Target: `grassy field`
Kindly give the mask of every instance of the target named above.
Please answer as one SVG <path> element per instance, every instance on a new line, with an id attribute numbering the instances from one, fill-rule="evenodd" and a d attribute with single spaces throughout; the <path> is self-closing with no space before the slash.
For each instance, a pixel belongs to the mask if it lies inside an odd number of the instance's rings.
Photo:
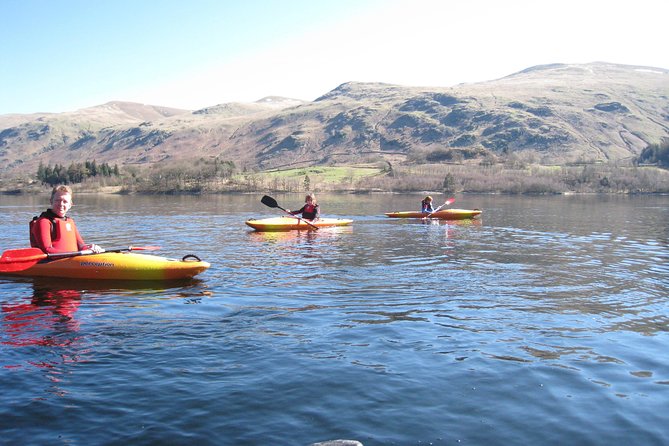
<path id="1" fill-rule="evenodd" d="M 272 170 L 263 172 L 264 175 L 273 178 L 282 178 L 302 180 L 308 176 L 311 182 L 322 183 L 339 184 L 349 182 L 354 182 L 369 177 L 371 177 L 385 173 L 381 168 L 374 166 L 361 166 L 329 167 L 325 166 L 321 167 L 298 168 L 283 170 Z"/>

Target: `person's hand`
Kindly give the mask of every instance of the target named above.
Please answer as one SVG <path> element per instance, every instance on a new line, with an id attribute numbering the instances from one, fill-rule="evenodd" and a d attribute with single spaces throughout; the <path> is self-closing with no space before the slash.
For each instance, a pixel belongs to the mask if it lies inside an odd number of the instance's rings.
<path id="1" fill-rule="evenodd" d="M 104 251 L 101 247 L 95 244 L 90 244 L 92 245 L 88 245 L 86 249 L 88 249 L 94 252 L 95 253 L 100 253 Z"/>

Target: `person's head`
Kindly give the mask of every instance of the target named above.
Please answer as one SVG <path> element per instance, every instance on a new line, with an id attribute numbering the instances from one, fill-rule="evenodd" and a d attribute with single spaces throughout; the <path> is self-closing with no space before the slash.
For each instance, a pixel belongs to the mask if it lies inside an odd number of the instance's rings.
<path id="1" fill-rule="evenodd" d="M 427 196 L 424 198 L 424 202 L 426 203 L 430 203 L 432 202 L 432 198 L 431 196 Z"/>
<path id="2" fill-rule="evenodd" d="M 314 194 L 312 193 L 310 193 L 305 196 L 305 201 L 306 203 L 310 203 L 314 205 L 317 204 L 316 198 Z"/>
<path id="3" fill-rule="evenodd" d="M 64 185 L 60 185 L 54 187 L 52 191 L 51 196 L 50 202 L 52 211 L 61 218 L 64 217 L 69 210 L 72 206 L 72 189 L 68 186 Z"/>

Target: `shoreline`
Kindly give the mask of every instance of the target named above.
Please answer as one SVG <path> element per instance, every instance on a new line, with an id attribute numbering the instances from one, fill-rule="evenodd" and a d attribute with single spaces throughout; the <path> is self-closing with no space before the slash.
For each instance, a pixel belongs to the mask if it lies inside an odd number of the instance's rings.
<path id="1" fill-rule="evenodd" d="M 367 190 L 336 190 L 318 189 L 314 192 L 347 195 L 391 195 L 414 194 L 489 195 L 548 196 L 546 195 L 557 196 L 594 195 L 611 196 L 656 195 L 660 196 L 669 195 L 669 192 L 660 191 L 644 192 L 631 191 L 627 192 L 582 191 L 546 192 L 515 192 L 493 191 L 465 191 L 451 192 L 424 190 L 402 191 Z M 178 195 L 183 196 L 240 194 L 238 195 L 263 193 L 282 194 L 296 194 L 303 193 L 303 191 L 272 191 L 264 190 L 250 191 L 246 190 L 212 191 L 201 191 L 193 192 L 176 190 L 172 191 L 153 192 L 137 191 L 127 192 L 121 187 L 105 187 L 104 190 L 97 190 L 75 189 L 76 195 L 142 195 L 146 196 L 157 195 Z M 13 189 L 7 190 L 0 189 L 0 195 L 10 196 L 25 195 L 41 195 L 50 193 L 51 187 L 45 187 L 39 190 L 34 189 L 24 190 Z"/>

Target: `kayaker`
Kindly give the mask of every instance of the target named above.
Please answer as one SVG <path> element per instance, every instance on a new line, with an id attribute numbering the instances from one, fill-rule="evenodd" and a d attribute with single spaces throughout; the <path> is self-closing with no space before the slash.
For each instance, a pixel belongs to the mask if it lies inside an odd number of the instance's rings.
<path id="1" fill-rule="evenodd" d="M 422 200 L 421 205 L 421 212 L 424 213 L 430 213 L 434 212 L 434 207 L 433 209 L 432 202 L 433 200 L 431 196 L 427 196 Z"/>
<path id="2" fill-rule="evenodd" d="M 102 252 L 102 248 L 94 244 L 86 244 L 77 229 L 74 220 L 66 215 L 72 206 L 72 189 L 65 185 L 60 185 L 53 188 L 50 201 L 52 207 L 30 222 L 30 238 L 31 246 L 39 248 L 46 253 L 73 252 L 83 250 L 91 250 L 97 253 Z"/>
<path id="3" fill-rule="evenodd" d="M 314 220 L 319 218 L 320 214 L 320 209 L 315 197 L 316 196 L 312 193 L 305 195 L 305 204 L 300 210 L 294 211 L 287 210 L 290 214 L 294 215 L 301 214 L 302 218 L 310 220 Z"/>

